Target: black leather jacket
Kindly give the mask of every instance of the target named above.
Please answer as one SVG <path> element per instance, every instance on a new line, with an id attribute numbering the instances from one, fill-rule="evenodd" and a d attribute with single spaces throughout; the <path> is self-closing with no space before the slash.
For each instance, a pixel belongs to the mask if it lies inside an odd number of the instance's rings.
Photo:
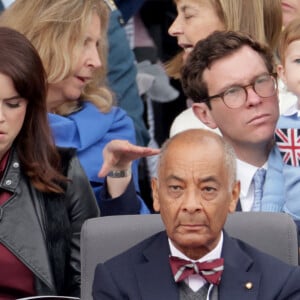
<path id="1" fill-rule="evenodd" d="M 0 242 L 5 246 L 31 270 L 35 277 L 37 295 L 56 295 L 60 293 L 55 282 L 54 274 L 61 274 L 64 279 L 64 295 L 80 296 L 80 232 L 82 224 L 86 219 L 98 216 L 99 212 L 93 192 L 76 156 L 69 153 L 68 158 L 63 161 L 67 176 L 71 181 L 67 183 L 65 195 L 61 196 L 44 194 L 38 191 L 32 186 L 28 179 L 21 171 L 16 151 L 12 151 L 5 173 L 0 183 L 0 188 L 12 192 L 13 196 L 0 208 Z M 61 218 L 64 224 L 69 224 L 69 230 L 62 238 L 60 223 L 54 220 L 45 209 L 45 204 L 48 200 L 48 207 L 57 201 L 62 208 L 57 210 L 57 216 L 61 215 L 60 211 L 65 211 L 65 217 Z M 64 256 L 65 267 L 59 267 L 51 262 L 49 252 L 52 253 L 53 260 L 60 259 Z M 68 248 L 56 247 L 56 245 L 63 245 L 62 239 L 66 239 Z M 68 254 L 60 253 L 60 248 Z M 48 234 L 52 229 L 52 237 Z"/>

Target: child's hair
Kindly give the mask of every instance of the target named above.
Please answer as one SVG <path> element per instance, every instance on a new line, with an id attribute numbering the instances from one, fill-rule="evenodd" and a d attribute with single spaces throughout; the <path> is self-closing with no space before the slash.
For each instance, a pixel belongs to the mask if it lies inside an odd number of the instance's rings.
<path id="1" fill-rule="evenodd" d="M 284 66 L 287 47 L 293 42 L 297 40 L 300 40 L 300 18 L 297 18 L 291 22 L 286 26 L 281 35 L 279 42 L 278 52 L 281 64 Z"/>

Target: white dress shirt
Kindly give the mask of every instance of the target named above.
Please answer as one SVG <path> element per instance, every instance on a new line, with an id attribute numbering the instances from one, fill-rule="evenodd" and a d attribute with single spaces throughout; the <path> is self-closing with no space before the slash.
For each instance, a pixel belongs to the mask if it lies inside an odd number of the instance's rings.
<path id="1" fill-rule="evenodd" d="M 238 159 L 237 160 L 237 180 L 239 180 L 241 185 L 240 198 L 240 200 L 242 211 L 251 211 L 253 205 L 254 199 L 254 186 L 253 179 L 254 175 L 259 168 L 255 166 L 249 164 L 245 162 Z M 261 167 L 267 170 L 267 162 Z"/>
<path id="2" fill-rule="evenodd" d="M 188 257 L 175 247 L 170 239 L 168 239 L 170 248 L 171 255 L 174 256 L 178 257 L 182 259 L 189 260 L 193 262 L 201 262 L 209 260 L 217 259 L 221 257 L 221 253 L 223 244 L 223 232 L 221 232 L 221 236 L 219 241 L 217 245 L 214 249 L 198 260 L 193 260 Z M 192 274 L 194 275 L 191 275 L 185 279 L 185 283 L 195 292 L 199 290 L 206 282 L 206 280 L 202 277 L 197 274 Z M 209 290 L 213 287 L 212 283 L 209 289 Z"/>

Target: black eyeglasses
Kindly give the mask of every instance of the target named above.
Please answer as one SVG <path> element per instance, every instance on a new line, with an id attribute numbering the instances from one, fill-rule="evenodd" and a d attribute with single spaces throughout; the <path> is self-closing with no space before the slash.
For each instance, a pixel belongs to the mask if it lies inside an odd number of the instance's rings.
<path id="1" fill-rule="evenodd" d="M 257 95 L 263 98 L 267 98 L 275 95 L 277 88 L 277 82 L 273 74 L 262 74 L 257 77 L 249 84 L 245 86 L 233 86 L 227 89 L 226 91 L 219 94 L 208 97 L 204 102 L 207 102 L 212 99 L 220 97 L 228 108 L 238 108 L 242 106 L 247 100 L 248 95 L 247 88 L 251 86 Z"/>

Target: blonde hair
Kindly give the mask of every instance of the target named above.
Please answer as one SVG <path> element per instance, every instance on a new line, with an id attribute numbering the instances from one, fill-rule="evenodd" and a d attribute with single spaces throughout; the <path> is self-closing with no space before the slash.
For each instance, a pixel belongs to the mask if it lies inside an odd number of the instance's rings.
<path id="1" fill-rule="evenodd" d="M 107 42 L 106 35 L 109 15 L 108 8 L 104 2 L 99 0 L 16 0 L 10 7 L 1 14 L 0 19 L 0 25 L 10 27 L 22 33 L 30 40 L 37 50 L 43 62 L 44 67 L 46 71 L 48 84 L 58 83 L 71 75 L 73 67 L 76 62 L 76 54 L 83 40 L 83 33 L 91 20 L 93 13 L 96 13 L 100 18 L 102 33 L 101 40 L 98 51 L 102 66 L 93 73 L 93 78 L 86 86 L 82 94 L 80 99 L 84 99 L 93 103 L 103 112 L 109 111 L 112 105 L 112 95 L 105 83 L 106 79 L 107 64 Z M 62 107 L 58 108 L 56 112 L 60 114 L 68 114 L 74 111 L 77 106 L 76 100 L 74 103 L 65 103 Z"/>
<path id="2" fill-rule="evenodd" d="M 287 47 L 293 42 L 297 40 L 300 40 L 300 18 L 296 18 L 287 25 L 283 31 L 280 39 L 279 42 L 278 52 L 281 63 L 283 66 L 285 63 L 285 58 Z"/>
<path id="3" fill-rule="evenodd" d="M 225 30 L 245 32 L 249 34 L 256 40 L 261 43 L 268 44 L 271 49 L 275 51 L 281 31 L 282 25 L 282 13 L 280 0 L 251 0 L 253 1 L 245 0 L 205 0 L 213 2 L 217 15 L 224 24 Z M 178 53 L 171 61 L 166 63 L 166 69 L 169 76 L 176 78 L 180 78 L 180 70 L 183 64 L 182 53 Z M 175 0 L 176 3 L 179 0 Z M 192 0 L 190 0 L 196 2 L 198 1 Z"/>

